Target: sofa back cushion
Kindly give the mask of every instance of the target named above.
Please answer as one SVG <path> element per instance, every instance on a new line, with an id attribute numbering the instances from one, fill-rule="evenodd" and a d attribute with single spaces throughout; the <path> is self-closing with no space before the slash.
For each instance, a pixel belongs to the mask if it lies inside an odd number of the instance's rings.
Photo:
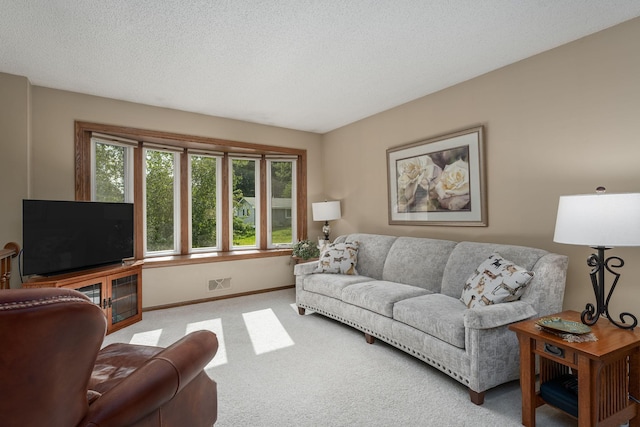
<path id="1" fill-rule="evenodd" d="M 384 265 L 389 250 L 397 237 L 393 236 L 371 234 L 359 233 L 336 237 L 335 242 L 359 242 L 358 259 L 356 268 L 359 275 L 370 277 L 378 280 L 382 279 Z"/>
<path id="2" fill-rule="evenodd" d="M 405 237 L 398 237 L 393 243 L 386 258 L 381 279 L 420 287 L 436 293 L 440 291 L 444 270 L 452 250 L 453 250 L 457 242 L 425 238 Z"/>
<path id="3" fill-rule="evenodd" d="M 527 270 L 533 270 L 538 260 L 548 252 L 544 250 L 533 248 L 511 245 L 506 245 L 491 243 L 467 242 L 459 242 L 452 251 L 445 268 L 442 283 L 441 293 L 456 298 L 460 298 L 466 281 L 475 271 L 477 267 L 491 255 L 496 252 Z"/>

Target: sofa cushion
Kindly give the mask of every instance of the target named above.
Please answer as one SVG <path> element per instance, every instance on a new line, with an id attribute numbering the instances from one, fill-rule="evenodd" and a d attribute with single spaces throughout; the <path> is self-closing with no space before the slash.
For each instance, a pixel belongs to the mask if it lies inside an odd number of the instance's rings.
<path id="1" fill-rule="evenodd" d="M 390 248 L 385 262 L 382 279 L 421 287 L 433 292 L 440 292 L 443 272 L 450 254 L 457 242 L 425 238 L 405 237 L 398 237 Z"/>
<path id="2" fill-rule="evenodd" d="M 374 280 L 368 277 L 359 275 L 357 276 L 330 274 L 311 274 L 306 277 L 303 284 L 303 290 L 316 293 L 338 299 L 342 299 L 342 290 L 347 286 L 357 283 Z"/>
<path id="3" fill-rule="evenodd" d="M 433 336 L 458 348 L 465 348 L 465 338 L 464 315 L 466 308 L 458 299 L 439 294 L 429 294 L 399 301 L 393 306 L 393 316 L 394 320 L 401 322 Z"/>
<path id="4" fill-rule="evenodd" d="M 533 277 L 534 273 L 519 266 L 497 253 L 494 253 L 481 263 L 473 274 L 466 281 L 460 300 L 469 308 L 477 306 L 483 306 L 518 300 L 524 292 L 526 287 Z"/>
<path id="5" fill-rule="evenodd" d="M 336 241 L 359 241 L 358 264 L 358 273 L 378 280 L 382 279 L 383 270 L 386 258 L 390 248 L 397 237 L 385 235 L 378 235 L 362 233 L 357 233 L 346 236 L 342 236 L 336 239 Z"/>
<path id="6" fill-rule="evenodd" d="M 347 303 L 369 310 L 387 317 L 392 317 L 394 303 L 405 299 L 427 294 L 430 292 L 418 287 L 385 281 L 370 281 L 355 284 L 345 287 L 342 292 L 342 300 Z"/>
<path id="7" fill-rule="evenodd" d="M 324 246 L 320 254 L 318 265 L 314 273 L 327 273 L 351 275 L 358 275 L 356 268 L 358 257 L 358 242 L 346 242 L 342 243 L 333 243 Z"/>

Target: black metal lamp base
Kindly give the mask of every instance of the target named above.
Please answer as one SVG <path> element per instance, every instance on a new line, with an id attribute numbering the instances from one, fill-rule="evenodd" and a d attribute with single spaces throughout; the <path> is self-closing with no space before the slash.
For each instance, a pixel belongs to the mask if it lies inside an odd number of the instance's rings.
<path id="1" fill-rule="evenodd" d="M 613 319 L 609 312 L 608 305 L 615 288 L 619 279 L 620 274 L 612 270 L 612 268 L 619 268 L 624 265 L 624 261 L 619 257 L 613 256 L 605 259 L 604 252 L 609 248 L 600 246 L 595 248 L 599 254 L 593 254 L 587 259 L 587 263 L 591 268 L 590 276 L 596 299 L 596 307 L 592 303 L 588 303 L 581 315 L 582 322 L 587 325 L 594 325 L 598 320 L 600 316 L 606 317 L 610 322 L 619 328 L 624 329 L 632 329 L 636 327 L 638 323 L 637 319 L 633 314 L 626 312 L 621 312 L 619 322 Z M 605 280 L 604 282 L 605 270 L 613 274 L 615 278 L 605 300 Z M 616 261 L 616 265 L 611 263 Z"/>

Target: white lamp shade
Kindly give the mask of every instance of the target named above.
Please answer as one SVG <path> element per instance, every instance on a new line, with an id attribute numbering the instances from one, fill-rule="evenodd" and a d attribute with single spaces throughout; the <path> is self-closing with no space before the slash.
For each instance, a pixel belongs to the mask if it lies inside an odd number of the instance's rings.
<path id="1" fill-rule="evenodd" d="M 603 194 L 560 196 L 554 238 L 554 242 L 589 246 L 593 247 L 640 246 L 640 193 L 612 194 Z"/>
<path id="2" fill-rule="evenodd" d="M 340 201 L 326 201 L 322 202 L 312 203 L 313 221 L 327 221 L 339 219 L 341 216 Z"/>

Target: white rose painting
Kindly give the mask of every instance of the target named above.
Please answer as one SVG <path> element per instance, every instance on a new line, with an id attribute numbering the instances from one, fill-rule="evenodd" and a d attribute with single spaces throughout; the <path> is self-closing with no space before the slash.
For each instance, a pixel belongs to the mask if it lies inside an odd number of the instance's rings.
<path id="1" fill-rule="evenodd" d="M 389 224 L 412 223 L 416 224 L 486 226 L 486 205 L 484 184 L 483 155 L 483 126 L 473 128 L 393 148 L 387 149 L 387 159 L 389 183 Z"/>
<path id="2" fill-rule="evenodd" d="M 425 212 L 446 210 L 453 211 L 470 210 L 468 147 L 463 147 L 435 153 L 399 160 L 396 167 L 397 175 L 397 212 Z"/>

